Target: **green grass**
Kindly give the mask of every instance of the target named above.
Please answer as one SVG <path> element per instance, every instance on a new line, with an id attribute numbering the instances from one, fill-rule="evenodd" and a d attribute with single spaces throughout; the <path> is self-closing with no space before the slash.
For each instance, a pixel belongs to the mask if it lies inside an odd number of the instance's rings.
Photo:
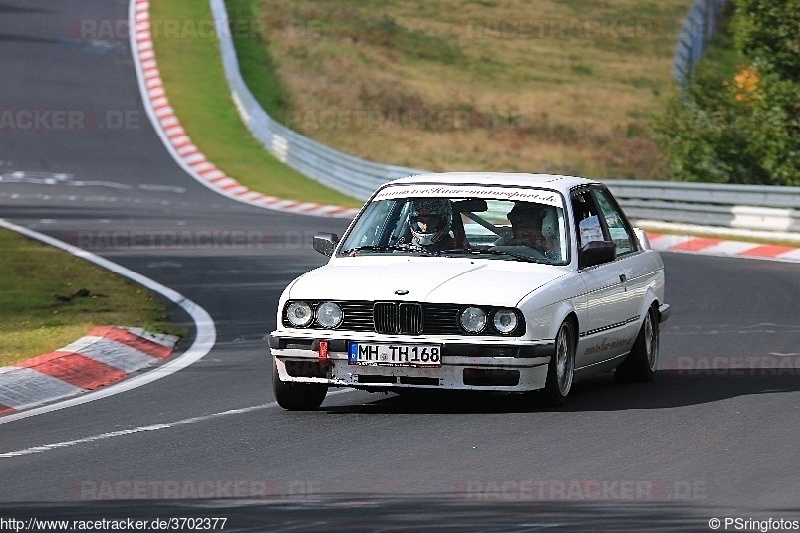
<path id="1" fill-rule="evenodd" d="M 245 80 L 271 114 L 291 128 L 342 151 L 377 161 L 434 170 L 496 170 L 570 173 L 600 178 L 617 177 L 664 180 L 668 172 L 648 119 L 676 89 L 672 74 L 672 59 L 680 26 L 692 0 L 665 0 L 661 2 L 586 0 L 487 0 L 468 2 L 457 0 L 362 0 L 227 0 L 228 10 L 258 20 L 263 32 L 260 38 L 236 41 L 239 57 L 263 57 L 257 77 L 250 68 L 243 69 Z M 387 127 L 365 125 L 354 119 L 366 110 L 384 118 L 419 112 L 445 118 L 469 116 L 467 121 L 455 126 L 448 119 L 440 126 L 391 124 Z M 269 87 L 263 80 L 278 77 L 280 99 L 257 89 Z M 338 112 L 345 119 L 332 128 L 315 117 Z M 539 22 L 544 32 L 537 34 Z"/>
<path id="2" fill-rule="evenodd" d="M 0 366 L 6 366 L 33 356 L 45 354 L 67 345 L 84 335 L 95 326 L 114 325 L 143 327 L 151 331 L 172 333 L 165 307 L 148 291 L 115 274 L 110 273 L 85 261 L 7 230 L 0 229 L 0 334 Z"/>
<path id="3" fill-rule="evenodd" d="M 289 105 L 289 93 L 275 72 L 275 62 L 265 44 L 266 35 L 261 31 L 259 26 L 248 24 L 249 21 L 257 20 L 258 15 L 254 6 L 244 2 L 227 2 L 228 15 L 232 25 L 235 29 L 241 23 L 242 27 L 250 28 L 252 34 L 246 36 L 247 38 L 233 40 L 237 55 L 240 71 L 245 79 L 249 81 L 249 88 L 266 112 L 272 117 L 278 117 L 283 110 Z M 238 35 L 232 31 L 232 35 Z"/>
<path id="4" fill-rule="evenodd" d="M 167 96 L 184 129 L 192 140 L 211 162 L 244 185 L 259 192 L 283 198 L 334 205 L 361 206 L 360 202 L 327 188 L 289 168 L 267 153 L 258 141 L 249 133 L 238 114 L 231 97 L 221 63 L 218 40 L 198 32 L 186 32 L 180 36 L 156 31 L 153 35 L 155 53 Z M 152 20 L 171 21 L 210 21 L 212 16 L 208 2 L 196 0 L 156 0 L 151 2 L 150 15 Z M 258 86 L 257 93 L 265 100 L 267 107 L 280 104 L 279 81 L 266 70 L 256 68 L 259 63 L 269 66 L 269 56 L 263 51 L 255 51 L 255 55 L 246 59 L 245 65 Z M 251 33 L 247 38 L 258 39 L 257 35 Z"/>
<path id="5" fill-rule="evenodd" d="M 675 91 L 671 63 L 679 28 L 692 0 L 667 0 L 660 2 L 585 0 L 486 0 L 482 1 L 372 0 L 227 0 L 230 19 L 246 30 L 234 41 L 243 76 L 259 102 L 274 119 L 329 146 L 370 160 L 433 170 L 494 170 L 556 172 L 602 178 L 664 179 L 667 175 L 666 161 L 656 142 L 648 117 Z M 189 135 L 213 163 L 247 186 L 264 193 L 299 200 L 355 206 L 359 203 L 305 178 L 275 161 L 245 129 L 231 100 L 220 63 L 217 41 L 206 36 L 175 38 L 155 33 L 155 49 L 169 98 Z M 155 20 L 187 21 L 211 19 L 208 2 L 191 0 L 153 0 L 150 15 Z M 408 126 L 394 122 L 385 128 L 360 119 L 365 111 L 381 117 L 404 117 L 404 112 L 424 113 L 444 120 Z M 524 37 L 525 23 L 544 22 L 556 36 Z M 510 22 L 512 37 L 496 30 Z M 466 117 L 468 121 L 453 125 L 453 117 Z"/>

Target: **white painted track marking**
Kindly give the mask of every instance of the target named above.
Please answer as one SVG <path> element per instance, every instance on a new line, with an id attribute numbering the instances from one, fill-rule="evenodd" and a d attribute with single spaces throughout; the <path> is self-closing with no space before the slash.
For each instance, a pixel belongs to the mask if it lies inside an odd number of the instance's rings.
<path id="1" fill-rule="evenodd" d="M 243 408 L 229 410 L 217 413 L 189 418 L 169 423 L 156 424 L 100 434 L 73 440 L 58 442 L 4 453 L 0 453 L 0 459 L 31 455 L 59 449 L 141 433 L 157 431 L 188 425 L 197 424 L 234 415 L 239 415 L 279 407 L 277 401 L 264 404 Z M 354 392 L 356 389 L 340 389 L 328 392 L 328 396 L 345 393 Z"/>
<path id="2" fill-rule="evenodd" d="M 216 328 L 213 320 L 207 311 L 181 294 L 149 278 L 94 254 L 54 238 L 4 220 L 0 218 L 0 226 L 35 239 L 88 261 L 100 267 L 123 276 L 161 295 L 168 300 L 178 305 L 187 312 L 195 324 L 196 334 L 194 341 L 186 352 L 165 364 L 147 372 L 117 384 L 57 403 L 0 417 L 0 425 L 24 418 L 34 416 L 93 401 L 131 390 L 170 375 L 192 364 L 202 358 L 214 347 L 216 340 Z"/>

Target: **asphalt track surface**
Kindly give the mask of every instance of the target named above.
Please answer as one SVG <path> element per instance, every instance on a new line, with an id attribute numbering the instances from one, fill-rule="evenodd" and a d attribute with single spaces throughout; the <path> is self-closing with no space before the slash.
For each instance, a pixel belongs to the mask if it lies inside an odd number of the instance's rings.
<path id="1" fill-rule="evenodd" d="M 127 40 L 88 42 L 75 33 L 75 20 L 126 19 L 128 1 L 85 0 L 53 1 L 0 1 L 0 95 L 14 120 L 0 128 L 0 217 L 85 248 L 173 288 L 209 311 L 217 326 L 217 344 L 207 356 L 182 371 L 127 392 L 85 404 L 0 425 L 0 518 L 141 519 L 176 517 L 226 517 L 226 530 L 338 529 L 555 530 L 681 529 L 708 530 L 709 518 L 800 519 L 800 473 L 797 459 L 800 406 L 800 371 L 786 368 L 785 362 L 800 359 L 800 274 L 796 265 L 753 260 L 664 254 L 672 316 L 662 332 L 662 368 L 653 384 L 619 386 L 607 374 L 578 385 L 567 407 L 549 410 L 501 396 L 435 396 L 412 400 L 352 391 L 329 395 L 319 413 L 288 413 L 275 406 L 270 384 L 270 357 L 265 336 L 274 328 L 276 303 L 283 287 L 295 276 L 324 262 L 310 247 L 310 235 L 317 230 L 342 231 L 347 221 L 285 214 L 243 205 L 215 194 L 193 181 L 173 162 L 149 124 L 139 96 Z M 81 128 L 59 128 L 49 112 L 84 112 Z M 176 306 L 174 319 L 189 330 L 178 351 L 191 343 L 192 325 Z M 673 370 L 683 365 L 741 368 L 700 373 Z M 27 117 L 39 111 L 39 125 L 25 129 Z"/>

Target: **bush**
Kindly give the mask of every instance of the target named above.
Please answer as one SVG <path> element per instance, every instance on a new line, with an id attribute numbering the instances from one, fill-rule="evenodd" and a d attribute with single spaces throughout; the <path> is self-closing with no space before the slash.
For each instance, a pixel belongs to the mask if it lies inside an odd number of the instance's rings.
<path id="1" fill-rule="evenodd" d="M 737 16 L 734 22 L 734 30 L 737 46 L 748 57 L 757 63 L 770 66 L 781 79 L 800 81 L 800 3 L 796 0 L 740 0 L 737 4 Z"/>

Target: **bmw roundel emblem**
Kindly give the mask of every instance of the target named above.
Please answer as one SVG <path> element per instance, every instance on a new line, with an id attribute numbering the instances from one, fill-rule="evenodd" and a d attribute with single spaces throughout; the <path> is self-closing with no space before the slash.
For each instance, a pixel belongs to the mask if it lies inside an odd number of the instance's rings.
<path id="1" fill-rule="evenodd" d="M 401 289 L 397 290 L 395 292 L 396 295 L 407 295 L 409 292 L 409 290 Z"/>

